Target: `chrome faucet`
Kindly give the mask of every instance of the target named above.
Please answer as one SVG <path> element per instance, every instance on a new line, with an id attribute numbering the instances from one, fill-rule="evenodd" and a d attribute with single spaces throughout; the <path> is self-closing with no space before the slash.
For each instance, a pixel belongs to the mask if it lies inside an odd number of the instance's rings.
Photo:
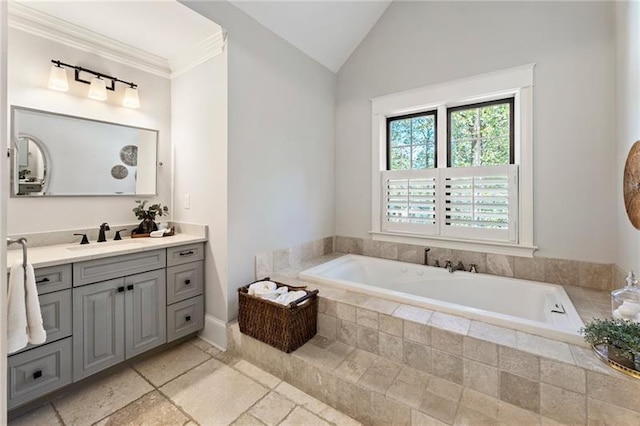
<path id="1" fill-rule="evenodd" d="M 106 222 L 100 225 L 100 227 L 99 234 L 97 242 L 106 242 L 106 238 L 105 231 L 109 231 L 110 229 L 109 225 Z"/>
<path id="2" fill-rule="evenodd" d="M 478 272 L 477 269 L 477 265 L 475 264 L 470 264 L 470 267 L 469 272 L 473 273 L 477 273 Z"/>
<path id="3" fill-rule="evenodd" d="M 445 260 L 444 268 L 448 269 L 450 272 L 454 272 L 452 270 L 452 264 L 451 260 L 447 260 L 449 259 Z"/>
<path id="4" fill-rule="evenodd" d="M 452 273 L 455 271 L 459 270 L 463 270 L 464 272 L 464 266 L 462 262 L 460 260 L 456 266 L 452 266 L 454 265 L 449 261 L 447 267 L 449 272 Z"/>
<path id="5" fill-rule="evenodd" d="M 427 265 L 428 267 L 428 253 L 431 249 L 429 247 L 425 247 L 424 252 L 424 265 Z"/>

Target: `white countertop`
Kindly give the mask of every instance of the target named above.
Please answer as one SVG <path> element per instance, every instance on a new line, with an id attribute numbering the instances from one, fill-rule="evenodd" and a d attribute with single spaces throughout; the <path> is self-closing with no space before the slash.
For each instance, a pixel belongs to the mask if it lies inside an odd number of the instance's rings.
<path id="1" fill-rule="evenodd" d="M 30 247 L 27 251 L 28 261 L 35 268 L 47 267 L 119 255 L 146 251 L 207 241 L 206 237 L 181 233 L 169 237 L 153 238 L 132 238 L 126 237 L 119 241 L 109 241 L 101 243 L 93 241 L 89 245 L 71 244 L 61 244 L 37 247 Z M 7 250 L 7 266 L 8 270 L 15 262 L 22 262 L 22 250 L 19 245 L 15 245 L 16 249 Z"/>

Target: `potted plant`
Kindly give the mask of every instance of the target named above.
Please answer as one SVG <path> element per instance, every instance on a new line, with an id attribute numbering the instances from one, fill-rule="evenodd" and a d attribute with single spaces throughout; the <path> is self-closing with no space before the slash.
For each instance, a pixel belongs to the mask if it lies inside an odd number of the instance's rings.
<path id="1" fill-rule="evenodd" d="M 137 206 L 132 210 L 138 219 L 142 221 L 135 232 L 138 234 L 147 234 L 158 229 L 157 225 L 155 221 L 156 216 L 168 215 L 169 211 L 167 206 L 163 206 L 159 203 L 153 204 L 146 208 L 147 200 L 135 200 Z"/>
<path id="2" fill-rule="evenodd" d="M 606 345 L 609 359 L 628 368 L 640 371 L 640 324 L 634 321 L 619 319 L 595 319 L 580 330 L 584 337 L 585 341 L 593 346 Z"/>

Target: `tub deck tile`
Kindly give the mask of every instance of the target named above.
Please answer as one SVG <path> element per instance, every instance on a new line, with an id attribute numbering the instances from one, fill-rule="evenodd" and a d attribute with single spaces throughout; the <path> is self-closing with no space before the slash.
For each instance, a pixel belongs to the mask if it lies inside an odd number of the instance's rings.
<path id="1" fill-rule="evenodd" d="M 433 311 L 409 305 L 401 304 L 396 308 L 391 316 L 403 319 L 409 321 L 416 322 L 425 325 L 429 322 L 430 317 L 433 315 Z"/>
<path id="2" fill-rule="evenodd" d="M 540 356 L 544 356 L 573 365 L 575 363 L 568 344 L 562 342 L 541 337 L 517 331 L 516 334 L 516 345 L 519 350 L 535 354 Z"/>
<path id="3" fill-rule="evenodd" d="M 516 332 L 513 330 L 477 321 L 471 321 L 471 323 L 468 335 L 476 338 L 509 347 L 516 348 Z"/>

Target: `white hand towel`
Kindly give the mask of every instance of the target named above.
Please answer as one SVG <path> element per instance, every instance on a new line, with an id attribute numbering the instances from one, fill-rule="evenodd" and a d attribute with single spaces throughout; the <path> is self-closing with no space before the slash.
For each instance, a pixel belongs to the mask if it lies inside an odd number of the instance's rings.
<path id="1" fill-rule="evenodd" d="M 25 298 L 25 270 L 22 263 L 16 263 L 11 267 L 8 290 L 7 329 L 8 353 L 10 354 L 19 350 L 27 346 L 29 339 L 27 331 L 27 320 Z"/>
<path id="2" fill-rule="evenodd" d="M 248 291 L 248 295 L 257 295 L 257 293 L 265 293 L 275 291 L 277 287 L 276 283 L 269 281 L 260 281 L 250 285 Z"/>
<path id="3" fill-rule="evenodd" d="M 25 290 L 26 294 L 26 312 L 28 329 L 29 343 L 37 345 L 46 342 L 46 333 L 43 324 L 35 277 L 33 266 L 31 264 L 27 264 L 25 268 L 26 272 Z"/>
<path id="4" fill-rule="evenodd" d="M 287 305 L 305 296 L 307 293 L 304 291 L 298 290 L 300 291 L 294 291 L 283 294 L 279 296 L 276 300 L 276 302 L 281 304 L 283 305 Z M 304 303 L 307 301 L 303 302 Z"/>

